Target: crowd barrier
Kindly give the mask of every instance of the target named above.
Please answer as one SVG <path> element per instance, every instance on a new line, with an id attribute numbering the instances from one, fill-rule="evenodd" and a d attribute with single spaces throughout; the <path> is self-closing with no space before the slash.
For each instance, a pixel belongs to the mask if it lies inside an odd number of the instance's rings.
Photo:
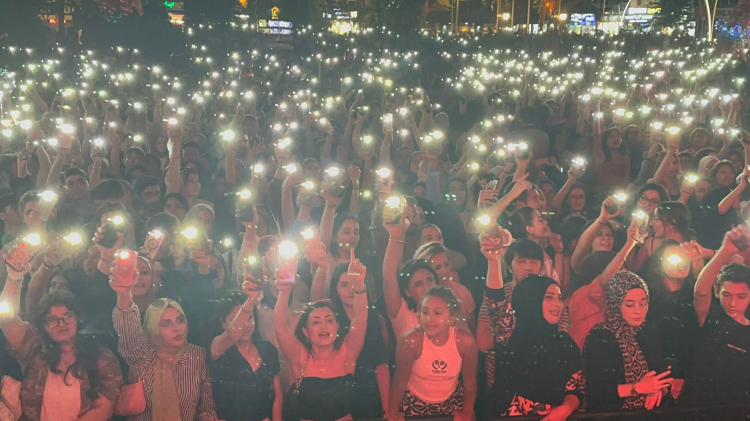
<path id="1" fill-rule="evenodd" d="M 589 412 L 582 412 L 571 415 L 567 420 L 572 421 L 689 421 L 750 421 L 750 404 L 742 406 L 689 407 L 661 409 L 646 411 L 612 412 L 593 413 Z M 544 418 L 543 416 L 516 416 L 502 418 L 492 421 L 538 421 Z M 452 417 L 427 417 L 425 418 L 408 418 L 407 421 L 452 421 Z"/>

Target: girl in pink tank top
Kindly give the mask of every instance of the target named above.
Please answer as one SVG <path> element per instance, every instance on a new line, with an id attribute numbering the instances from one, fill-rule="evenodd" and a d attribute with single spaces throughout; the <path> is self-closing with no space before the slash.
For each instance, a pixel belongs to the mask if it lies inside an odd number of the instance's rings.
<path id="1" fill-rule="evenodd" d="M 442 286 L 435 286 L 426 293 L 422 301 L 418 327 L 399 337 L 396 357 L 397 365 L 393 382 L 394 386 L 390 397 L 389 414 L 391 419 L 406 416 L 414 416 L 453 415 L 455 420 L 470 420 L 474 417 L 473 409 L 476 392 L 477 347 L 472 334 L 454 327 L 460 311 L 460 303 L 450 290 Z M 459 381 L 460 374 L 463 381 Z"/>

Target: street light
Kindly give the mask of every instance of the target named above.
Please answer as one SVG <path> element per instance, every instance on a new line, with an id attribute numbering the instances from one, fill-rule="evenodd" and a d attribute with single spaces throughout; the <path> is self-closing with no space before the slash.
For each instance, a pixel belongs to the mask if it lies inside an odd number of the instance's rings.
<path id="1" fill-rule="evenodd" d="M 559 20 L 564 21 L 566 21 L 568 16 L 566 13 L 560 13 L 559 16 Z"/>
<path id="2" fill-rule="evenodd" d="M 508 20 L 509 20 L 511 15 L 509 14 L 511 13 L 503 13 L 502 15 L 502 19 L 507 21 Z"/>

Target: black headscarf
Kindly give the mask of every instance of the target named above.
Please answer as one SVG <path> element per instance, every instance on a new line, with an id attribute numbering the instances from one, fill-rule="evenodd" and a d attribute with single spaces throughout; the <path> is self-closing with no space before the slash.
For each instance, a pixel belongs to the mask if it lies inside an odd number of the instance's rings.
<path id="1" fill-rule="evenodd" d="M 539 404 L 539 410 L 545 405 L 557 406 L 561 404 L 567 394 L 575 394 L 581 399 L 580 387 L 582 363 L 579 348 L 567 333 L 558 331 L 558 326 L 547 323 L 542 311 L 545 294 L 550 285 L 557 285 L 553 278 L 537 275 L 529 275 L 513 289 L 512 304 L 516 319 L 516 325 L 507 346 L 498 345 L 496 352 L 495 380 L 493 390 L 493 403 L 498 415 L 507 410 L 515 395 Z"/>
<path id="2" fill-rule="evenodd" d="M 527 277 L 514 288 L 511 305 L 516 317 L 516 324 L 510 341 L 518 340 L 526 340 L 532 337 L 536 339 L 541 339 L 550 337 L 559 331 L 557 326 L 549 324 L 544 317 L 542 310 L 543 302 L 547 290 L 550 285 L 556 284 L 553 279 L 545 276 L 535 275 L 531 275 Z"/>

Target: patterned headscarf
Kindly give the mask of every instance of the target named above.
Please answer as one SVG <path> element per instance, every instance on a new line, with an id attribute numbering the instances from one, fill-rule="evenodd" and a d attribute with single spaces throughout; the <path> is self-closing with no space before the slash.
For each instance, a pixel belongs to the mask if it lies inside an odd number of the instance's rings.
<path id="1" fill-rule="evenodd" d="M 628 324 L 624 319 L 620 308 L 626 295 L 630 290 L 638 288 L 643 289 L 648 298 L 648 289 L 644 281 L 636 274 L 626 271 L 622 271 L 615 274 L 606 286 L 606 306 L 607 321 L 598 325 L 597 328 L 608 330 L 614 334 L 618 342 L 623 358 L 626 384 L 634 384 L 643 378 L 649 371 L 648 365 L 636 338 L 636 334 L 640 331 L 643 325 L 635 327 Z M 630 409 L 643 408 L 645 405 L 646 395 L 640 395 L 636 397 L 626 397 L 622 409 Z"/>

